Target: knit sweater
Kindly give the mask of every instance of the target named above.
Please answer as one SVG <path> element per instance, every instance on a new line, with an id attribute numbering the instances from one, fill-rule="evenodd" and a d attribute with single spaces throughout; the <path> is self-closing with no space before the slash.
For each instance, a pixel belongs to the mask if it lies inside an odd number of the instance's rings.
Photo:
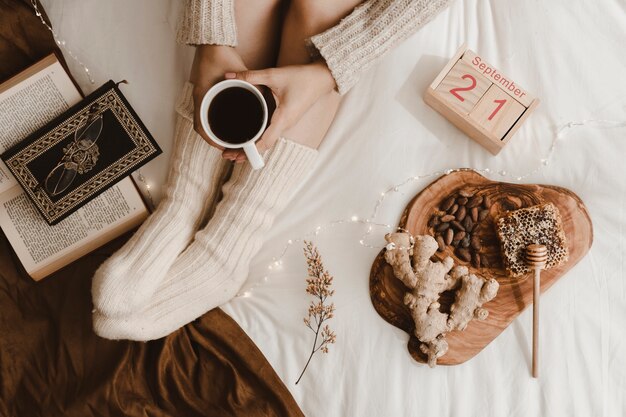
<path id="1" fill-rule="evenodd" d="M 446 7 L 453 0 L 365 0 L 337 25 L 307 40 L 313 57 L 320 56 L 324 58 L 335 80 L 339 94 L 345 94 L 358 80 L 360 75 L 374 64 L 378 58 L 419 29 Z M 234 0 L 185 0 L 177 35 L 179 42 L 189 44 L 214 44 L 235 46 L 237 42 L 235 21 Z"/>

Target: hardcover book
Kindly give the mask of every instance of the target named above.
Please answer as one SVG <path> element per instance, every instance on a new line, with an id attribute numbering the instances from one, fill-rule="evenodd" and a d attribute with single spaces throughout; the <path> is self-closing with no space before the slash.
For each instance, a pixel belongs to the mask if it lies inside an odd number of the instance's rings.
<path id="1" fill-rule="evenodd" d="M 29 195 L 0 159 L 0 226 L 27 273 L 36 281 L 44 278 L 115 238 L 137 227 L 147 218 L 149 211 L 131 177 L 127 176 L 53 226 L 46 221 Z M 12 148 L 21 149 L 25 147 L 21 142 L 52 120 L 64 114 L 83 99 L 80 91 L 53 53 L 0 85 L 0 153 Z M 61 148 L 61 153 L 50 154 L 53 160 L 43 162 L 52 170 L 57 166 L 65 154 Z M 82 140 L 93 140 L 96 125 L 88 133 L 68 134 L 72 143 L 77 136 Z M 77 122 L 79 128 L 87 123 L 95 121 L 97 116 L 89 113 L 83 122 Z M 84 183 L 77 173 L 70 186 L 59 195 L 66 195 L 76 182 Z M 36 179 L 45 181 L 50 172 L 45 169 Z M 101 155 L 103 137 L 95 139 Z M 76 164 L 83 161 L 81 157 L 73 159 Z M 63 187 L 70 179 L 66 175 L 67 181 L 58 184 Z M 106 118 L 103 114 L 103 132 Z M 83 141 L 82 148 L 89 148 Z"/>
<path id="2" fill-rule="evenodd" d="M 160 149 L 155 141 L 120 91 L 119 84 L 109 81 L 93 93 L 4 153 L 1 158 L 49 225 L 55 225 L 129 174 L 161 153 Z"/>

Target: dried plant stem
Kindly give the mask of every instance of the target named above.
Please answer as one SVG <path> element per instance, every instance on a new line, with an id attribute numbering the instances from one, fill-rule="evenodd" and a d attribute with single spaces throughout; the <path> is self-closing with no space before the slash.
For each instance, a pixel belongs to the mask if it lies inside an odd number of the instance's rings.
<path id="1" fill-rule="evenodd" d="M 324 322 L 332 318 L 335 308 L 333 303 L 329 305 L 325 304 L 328 297 L 333 295 L 334 291 L 331 288 L 333 278 L 324 267 L 317 249 L 311 242 L 305 241 L 305 246 L 304 253 L 307 261 L 308 269 L 307 287 L 306 292 L 317 299 L 309 304 L 308 315 L 304 320 L 305 324 L 315 335 L 310 355 L 301 373 L 296 382 L 297 385 L 303 376 L 311 361 L 314 354 L 320 350 L 328 354 L 328 345 L 335 342 L 336 334 L 326 325 L 323 327 Z M 322 341 L 318 343 L 321 335 Z M 313 319 L 314 326 L 311 325 Z"/>
<path id="2" fill-rule="evenodd" d="M 319 323 L 318 326 L 315 337 L 312 350 L 308 359 L 300 375 L 295 383 L 297 385 L 300 381 L 306 370 L 313 356 L 318 349 L 315 349 L 315 345 L 317 344 L 317 340 L 319 335 L 319 330 L 321 327 L 321 323 Z"/>

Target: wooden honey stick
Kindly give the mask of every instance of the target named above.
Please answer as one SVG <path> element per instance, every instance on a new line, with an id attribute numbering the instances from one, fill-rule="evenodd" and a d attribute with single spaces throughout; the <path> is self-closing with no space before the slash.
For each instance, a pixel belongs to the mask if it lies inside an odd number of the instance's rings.
<path id="1" fill-rule="evenodd" d="M 534 270 L 533 291 L 533 332 L 532 355 L 532 375 L 534 378 L 538 378 L 538 369 L 539 353 L 538 349 L 539 339 L 539 309 L 540 287 L 540 271 L 545 267 L 548 257 L 546 245 L 536 244 L 531 244 L 526 247 L 525 258 L 527 265 Z"/>

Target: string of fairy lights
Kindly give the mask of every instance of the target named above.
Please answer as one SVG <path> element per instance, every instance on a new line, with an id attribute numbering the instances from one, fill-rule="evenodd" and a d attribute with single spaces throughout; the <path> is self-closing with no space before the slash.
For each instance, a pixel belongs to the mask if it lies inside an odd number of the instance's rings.
<path id="1" fill-rule="evenodd" d="M 273 257 L 271 262 L 267 267 L 267 272 L 260 281 L 255 283 L 238 294 L 237 297 L 249 297 L 253 290 L 269 280 L 269 274 L 282 268 L 284 258 L 291 247 L 296 244 L 300 245 L 306 240 L 310 240 L 319 234 L 343 225 L 353 225 L 366 226 L 365 231 L 359 239 L 358 244 L 365 248 L 380 250 L 385 246 L 384 242 L 373 244 L 369 243 L 374 228 L 384 229 L 386 233 L 393 230 L 407 231 L 394 225 L 377 220 L 380 209 L 387 198 L 395 193 L 399 193 L 404 187 L 426 179 L 435 178 L 465 169 L 453 168 L 446 169 L 424 174 L 413 175 L 380 192 L 377 200 L 369 217 L 361 218 L 357 215 L 353 215 L 349 218 L 334 220 L 324 224 L 320 224 L 302 236 L 297 238 L 288 239 L 277 256 Z M 608 128 L 617 127 L 626 127 L 626 121 L 619 121 L 596 119 L 589 119 L 585 120 L 569 122 L 559 127 L 553 137 L 547 154 L 538 160 L 535 168 L 523 174 L 516 174 L 503 170 L 496 170 L 489 168 L 469 168 L 485 176 L 499 176 L 501 180 L 507 179 L 519 182 L 540 172 L 551 161 L 559 140 L 563 139 L 575 128 L 585 126 L 592 126 Z M 60 38 L 50 25 L 46 22 L 38 7 L 36 0 L 30 0 L 35 12 L 44 25 L 51 33 L 57 45 L 64 50 L 78 65 L 85 73 L 91 84 L 95 83 L 90 70 L 68 47 L 66 41 Z M 153 208 L 155 205 L 151 191 L 152 187 L 150 183 L 138 169 L 135 176 L 144 187 L 144 195 Z M 378 239 L 382 239 L 382 235 L 377 235 Z"/>
<path id="2" fill-rule="evenodd" d="M 78 65 L 85 74 L 90 84 L 95 84 L 95 81 L 90 70 L 86 65 L 69 47 L 64 39 L 60 38 L 58 34 L 45 19 L 39 8 L 36 0 L 31 0 L 31 4 L 34 10 L 35 14 L 52 35 L 53 38 L 58 47 L 64 50 L 67 55 Z M 155 209 L 155 203 L 151 191 L 152 187 L 142 173 L 140 169 L 135 171 L 134 176 L 142 185 L 144 189 L 143 194 L 151 209 Z"/>
<path id="3" fill-rule="evenodd" d="M 56 44 L 66 52 L 80 67 L 83 70 L 91 84 L 95 84 L 95 80 L 93 78 L 89 69 L 78 57 L 67 45 L 66 41 L 60 38 L 56 32 L 48 23 L 44 18 L 39 8 L 36 0 L 31 0 L 31 5 L 32 5 L 36 15 L 40 20 L 43 25 L 50 31 Z"/>
<path id="4" fill-rule="evenodd" d="M 374 228 L 383 229 L 385 233 L 392 231 L 407 231 L 391 224 L 382 222 L 377 220 L 380 209 L 387 198 L 394 193 L 400 193 L 404 187 L 422 180 L 435 178 L 455 172 L 468 169 L 468 168 L 450 168 L 429 173 L 410 176 L 380 192 L 379 196 L 369 217 L 361 218 L 356 214 L 346 219 L 341 219 L 318 225 L 313 229 L 301 237 L 287 240 L 278 255 L 273 258 L 271 263 L 267 266 L 268 272 L 262 279 L 240 292 L 237 297 L 249 298 L 253 290 L 269 280 L 269 274 L 276 270 L 282 269 L 284 259 L 290 247 L 296 244 L 302 244 L 305 240 L 309 240 L 323 232 L 341 225 L 358 225 L 366 227 L 365 231 L 358 241 L 358 245 L 371 249 L 381 250 L 386 245 L 382 238 L 383 234 L 376 234 L 381 243 L 371 244 L 367 240 L 372 234 Z M 564 138 L 575 128 L 585 126 L 594 126 L 607 128 L 626 127 L 626 121 L 619 121 L 596 119 L 589 119 L 580 121 L 573 121 L 560 126 L 553 136 L 548 152 L 545 156 L 537 160 L 536 167 L 524 174 L 516 174 L 503 170 L 497 170 L 490 168 L 469 168 L 474 171 L 485 176 L 499 176 L 502 180 L 506 179 L 519 182 L 538 173 L 550 163 L 559 141 Z"/>

